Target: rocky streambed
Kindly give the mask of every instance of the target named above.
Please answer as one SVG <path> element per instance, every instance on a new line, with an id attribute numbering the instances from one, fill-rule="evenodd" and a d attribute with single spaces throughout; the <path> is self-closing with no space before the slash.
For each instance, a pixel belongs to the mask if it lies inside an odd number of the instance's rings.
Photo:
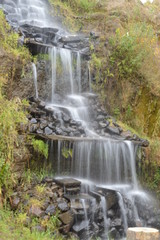
<path id="1" fill-rule="evenodd" d="M 125 237 L 125 227 L 141 226 L 141 222 L 135 219 L 133 213 L 134 211 L 132 201 L 123 196 L 123 202 L 118 191 L 113 190 L 94 185 L 92 187 L 88 184 L 73 178 L 58 178 L 46 177 L 41 181 L 35 180 L 29 184 L 24 186 L 19 186 L 15 191 L 10 198 L 10 202 L 11 208 L 15 211 L 26 214 L 23 223 L 26 227 L 42 232 L 45 232 L 52 222 L 54 231 L 50 233 L 58 239 L 59 234 L 61 234 L 67 239 L 95 239 L 99 237 L 102 239 L 108 239 L 109 237 L 115 239 L 121 239 Z M 160 228 L 160 222 L 159 218 L 160 212 L 154 209 L 154 216 L 153 213 L 153 207 L 147 203 L 145 212 L 141 212 L 140 216 L 145 220 L 148 226 Z M 141 207 L 137 202 L 139 200 L 137 196 L 135 204 L 139 205 L 139 211 Z M 126 209 L 125 216 L 122 208 Z"/>

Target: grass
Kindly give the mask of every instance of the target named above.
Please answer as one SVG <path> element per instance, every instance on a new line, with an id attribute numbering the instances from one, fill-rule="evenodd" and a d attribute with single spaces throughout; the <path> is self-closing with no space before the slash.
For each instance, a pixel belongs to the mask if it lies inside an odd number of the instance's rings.
<path id="1" fill-rule="evenodd" d="M 51 223 L 49 222 L 48 221 L 49 226 L 52 222 L 52 229 L 50 232 L 49 228 L 46 232 L 39 232 L 35 230 L 34 230 L 33 226 L 37 224 L 38 222 L 33 220 L 29 227 L 27 227 L 25 226 L 26 218 L 26 214 L 21 213 L 17 214 L 15 214 L 11 211 L 7 210 L 2 210 L 1 208 L 0 213 L 0 239 L 3 240 L 28 240 L 49 240 L 47 239 L 56 240 L 60 240 L 64 239 L 63 237 L 57 234 L 53 234 L 53 230 L 55 230 L 55 220 L 51 219 Z M 32 227 L 32 231 L 31 229 Z"/>

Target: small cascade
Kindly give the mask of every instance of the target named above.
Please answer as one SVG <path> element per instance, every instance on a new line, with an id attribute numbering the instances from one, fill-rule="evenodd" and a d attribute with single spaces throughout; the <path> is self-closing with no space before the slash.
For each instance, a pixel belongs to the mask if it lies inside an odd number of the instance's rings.
<path id="1" fill-rule="evenodd" d="M 79 90 L 79 92 L 80 94 L 82 90 L 81 87 L 81 56 L 79 52 L 77 52 L 77 70 L 76 68 L 77 74 L 77 78 Z"/>
<path id="2" fill-rule="evenodd" d="M 119 205 L 120 207 L 121 215 L 122 221 L 123 219 L 124 231 L 126 232 L 128 228 L 127 215 L 127 214 L 124 204 L 123 198 L 120 192 L 117 192 Z"/>
<path id="3" fill-rule="evenodd" d="M 105 239 L 108 239 L 108 221 L 106 213 L 107 215 L 107 204 L 106 200 L 104 196 L 101 196 L 101 199 L 100 204 L 103 215 L 104 223 L 104 235 Z"/>
<path id="4" fill-rule="evenodd" d="M 35 91 L 35 95 L 38 100 L 38 92 L 37 79 L 37 69 L 35 64 L 33 63 L 32 62 L 33 75 L 34 81 Z"/>

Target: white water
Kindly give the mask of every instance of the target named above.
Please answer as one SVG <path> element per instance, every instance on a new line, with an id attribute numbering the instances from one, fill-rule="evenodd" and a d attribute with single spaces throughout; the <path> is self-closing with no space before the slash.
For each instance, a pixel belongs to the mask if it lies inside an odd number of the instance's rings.
<path id="1" fill-rule="evenodd" d="M 35 64 L 33 63 L 32 62 L 33 75 L 34 81 L 35 91 L 35 95 L 38 100 L 38 92 L 37 79 L 37 69 Z"/>
<path id="2" fill-rule="evenodd" d="M 101 196 L 101 198 L 100 205 L 102 210 L 104 222 L 104 234 L 107 240 L 108 236 L 108 221 L 106 213 L 107 215 L 107 205 L 106 198 L 103 196 Z"/>

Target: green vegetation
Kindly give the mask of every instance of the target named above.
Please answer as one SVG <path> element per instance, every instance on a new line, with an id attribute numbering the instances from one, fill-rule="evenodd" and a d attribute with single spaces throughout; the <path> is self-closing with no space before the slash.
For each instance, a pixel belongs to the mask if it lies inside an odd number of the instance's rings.
<path id="1" fill-rule="evenodd" d="M 25 213 L 15 213 L 11 211 L 7 210 L 0 210 L 0 217 L 1 215 L 0 222 L 0 227 L 1 239 L 3 240 L 8 239 L 29 240 L 27 239 L 34 240 L 49 240 L 47 239 L 56 240 L 61 240 L 64 238 L 58 234 L 57 229 L 58 224 L 59 226 L 59 221 L 57 215 L 51 217 L 51 218 L 43 220 L 42 219 L 40 223 L 40 220 L 36 218 L 33 218 L 31 222 L 27 223 L 27 217 Z M 36 229 L 36 225 L 37 226 L 39 225 L 43 228 L 47 228 L 46 232 L 41 232 Z"/>
<path id="2" fill-rule="evenodd" d="M 18 127 L 21 122 L 26 123 L 26 118 L 24 110 L 23 112 L 24 107 L 23 103 L 18 99 L 15 99 L 11 101 L 7 100 L 2 94 L 2 87 L 4 82 L 4 78 L 0 78 L 0 120 L 1 118 L 0 127 L 0 133 L 1 131 L 0 138 L 0 188 L 3 186 L 7 187 L 14 182 L 14 176 L 11 175 L 11 166 L 13 161 L 14 155 L 13 156 L 14 150 L 14 149 L 17 145 L 19 143 L 18 138 Z"/>
<path id="3" fill-rule="evenodd" d="M 64 158 L 68 159 L 70 156 L 72 159 L 72 149 L 71 149 L 64 147 L 62 150 L 62 154 Z"/>
<path id="4" fill-rule="evenodd" d="M 35 139 L 33 137 L 32 142 L 32 143 L 34 150 L 46 158 L 48 158 L 48 143 L 47 145 L 44 141 Z"/>
<path id="5" fill-rule="evenodd" d="M 18 39 L 20 38 L 18 34 L 12 31 L 10 26 L 9 25 L 6 21 L 3 13 L 1 9 L 0 12 L 0 40 L 1 48 L 3 48 L 9 55 L 9 53 L 14 55 L 18 61 L 18 57 L 19 59 L 20 57 L 23 62 L 24 63 L 30 60 L 30 55 L 28 49 L 23 46 L 20 46 L 20 44 L 18 44 Z"/>

